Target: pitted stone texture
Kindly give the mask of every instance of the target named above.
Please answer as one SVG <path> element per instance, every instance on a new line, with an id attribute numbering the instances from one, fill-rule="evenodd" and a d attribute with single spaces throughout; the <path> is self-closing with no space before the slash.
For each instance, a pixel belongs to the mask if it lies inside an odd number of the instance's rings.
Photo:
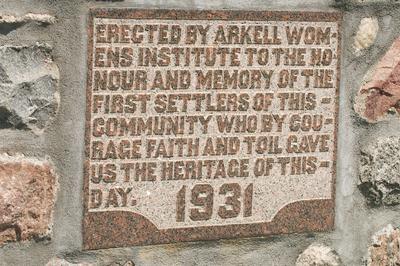
<path id="1" fill-rule="evenodd" d="M 339 257 L 335 251 L 331 248 L 322 244 L 314 243 L 307 248 L 303 253 L 299 255 L 296 262 L 296 266 L 337 266 L 342 265 L 341 261 Z"/>
<path id="2" fill-rule="evenodd" d="M 48 238 L 52 227 L 52 218 L 53 210 L 57 188 L 57 177 L 49 161 L 47 160 L 39 160 L 32 158 L 28 158 L 21 155 L 14 156 L 2 155 L 0 157 L 0 245 L 9 241 L 21 241 L 33 239 L 38 240 Z"/>
<path id="3" fill-rule="evenodd" d="M 394 42 L 385 55 L 381 59 L 372 72 L 367 74 L 363 84 L 356 97 L 354 108 L 357 113 L 364 119 L 369 122 L 374 123 L 379 121 L 389 119 L 388 114 L 394 113 L 398 115 L 400 111 L 400 37 L 394 41 Z"/>
<path id="4" fill-rule="evenodd" d="M 48 123 L 56 114 L 59 106 L 59 96 L 58 89 L 59 71 L 50 54 L 52 48 L 47 45 L 43 44 L 37 44 L 33 46 L 0 46 L 0 128 L 30 129 L 39 135 Z"/>
<path id="5" fill-rule="evenodd" d="M 390 224 L 379 231 L 373 236 L 371 245 L 368 250 L 368 255 L 367 266 L 391 266 L 400 265 L 400 230 L 396 228 L 396 229 Z"/>
<path id="6" fill-rule="evenodd" d="M 56 18 L 53 16 L 46 14 L 39 14 L 29 13 L 22 16 L 6 15 L 5 14 L 1 15 L 0 16 L 0 34 L 6 35 L 7 34 L 28 23 L 36 23 L 45 26 L 56 23 Z"/>
<path id="7" fill-rule="evenodd" d="M 376 38 L 379 29 L 379 25 L 378 20 L 376 17 L 369 17 L 367 18 L 363 18 L 360 22 L 358 29 L 358 30 L 354 39 L 353 47 L 356 55 L 360 55 L 362 50 L 366 49 L 371 46 L 374 42 Z"/>
<path id="8" fill-rule="evenodd" d="M 380 205 L 395 205 L 400 203 L 400 162 L 399 158 L 400 144 L 400 137 L 389 137 L 387 138 L 379 138 L 374 142 L 361 150 L 361 154 L 359 172 L 359 177 L 360 181 L 359 188 L 366 197 L 369 204 L 377 206 Z"/>

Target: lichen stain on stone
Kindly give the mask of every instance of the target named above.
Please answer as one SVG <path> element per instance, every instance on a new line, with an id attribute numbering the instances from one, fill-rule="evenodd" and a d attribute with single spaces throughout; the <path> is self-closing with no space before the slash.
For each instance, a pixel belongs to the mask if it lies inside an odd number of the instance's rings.
<path id="1" fill-rule="evenodd" d="M 57 65 L 53 61 L 51 55 L 51 47 L 45 44 L 38 44 L 31 46 L 0 46 L 0 129 L 8 128 L 30 130 L 37 134 L 42 133 L 45 127 L 56 114 L 59 106 L 59 94 L 58 90 L 59 72 Z"/>
<path id="2" fill-rule="evenodd" d="M 48 239 L 52 225 L 52 216 L 58 184 L 58 178 L 49 160 L 41 160 L 34 158 L 29 158 L 22 155 L 10 156 L 5 154 L 0 156 L 0 245 L 12 241 L 23 241 L 32 239 L 39 240 Z"/>
<path id="3" fill-rule="evenodd" d="M 40 14 L 28 13 L 23 16 L 5 15 L 0 15 L 0 34 L 5 35 L 6 35 L 11 32 L 28 23 L 34 22 L 35 23 L 45 26 L 56 23 L 56 18 L 53 16 L 46 14 Z"/>
<path id="4" fill-rule="evenodd" d="M 366 78 L 355 99 L 354 109 L 362 118 L 371 123 L 375 123 L 383 120 L 387 120 L 390 114 L 398 115 L 400 112 L 400 36 L 394 42 L 387 52 L 382 58 L 374 69 L 374 71 L 367 74 Z"/>

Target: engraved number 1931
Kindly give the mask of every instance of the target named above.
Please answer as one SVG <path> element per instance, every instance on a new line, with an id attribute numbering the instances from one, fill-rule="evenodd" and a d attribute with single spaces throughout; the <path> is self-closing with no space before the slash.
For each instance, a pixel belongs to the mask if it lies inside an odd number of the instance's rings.
<path id="1" fill-rule="evenodd" d="M 219 206 L 218 211 L 218 216 L 224 219 L 237 217 L 240 213 L 242 207 L 243 205 L 243 217 L 248 217 L 252 215 L 253 184 L 249 184 L 243 191 L 243 198 L 241 188 L 238 183 L 228 183 L 222 185 L 219 189 L 218 194 L 224 197 L 225 200 L 223 205 Z M 189 218 L 194 221 L 209 220 L 213 216 L 214 194 L 214 190 L 212 186 L 208 184 L 197 184 L 191 189 L 190 201 L 194 208 L 190 208 L 189 213 Z M 186 200 L 186 187 L 185 185 L 177 192 L 176 211 L 176 222 L 182 222 L 185 220 Z"/>

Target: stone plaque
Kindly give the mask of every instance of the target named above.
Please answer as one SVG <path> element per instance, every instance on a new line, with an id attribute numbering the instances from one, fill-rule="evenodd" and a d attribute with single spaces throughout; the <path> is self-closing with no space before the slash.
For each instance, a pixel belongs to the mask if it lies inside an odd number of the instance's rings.
<path id="1" fill-rule="evenodd" d="M 337 13 L 299 12 L 198 11 L 168 10 L 97 9 L 91 11 L 89 21 L 87 98 L 83 236 L 85 249 L 92 249 L 189 241 L 258 236 L 287 233 L 331 230 L 334 222 L 334 189 L 340 50 L 340 27 L 341 15 Z"/>

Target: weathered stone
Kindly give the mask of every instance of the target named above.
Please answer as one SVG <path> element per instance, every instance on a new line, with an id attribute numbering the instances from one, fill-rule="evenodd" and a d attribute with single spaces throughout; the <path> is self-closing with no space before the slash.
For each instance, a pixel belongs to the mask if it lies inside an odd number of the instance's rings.
<path id="1" fill-rule="evenodd" d="M 296 266 L 337 266 L 342 265 L 341 261 L 339 257 L 335 251 L 331 248 L 322 244 L 314 243 L 307 248 L 303 253 L 299 255 L 296 262 Z"/>
<path id="2" fill-rule="evenodd" d="M 97 264 L 86 262 L 71 262 L 61 258 L 53 258 L 45 265 L 48 266 L 94 266 Z"/>
<path id="3" fill-rule="evenodd" d="M 360 22 L 358 29 L 358 30 L 354 39 L 353 47 L 355 51 L 356 55 L 360 55 L 362 50 L 366 49 L 371 46 L 374 42 L 376 38 L 379 29 L 379 25 L 378 20 L 376 17 L 369 17 L 367 18 L 363 18 Z"/>
<path id="4" fill-rule="evenodd" d="M 396 229 L 390 224 L 379 231 L 373 236 L 371 245 L 368 250 L 367 266 L 391 266 L 400 265 L 400 230 L 396 228 Z"/>
<path id="5" fill-rule="evenodd" d="M 134 262 L 130 260 L 123 262 L 115 262 L 108 266 L 135 266 Z"/>
<path id="6" fill-rule="evenodd" d="M 370 205 L 395 205 L 400 203 L 400 161 L 398 156 L 400 148 L 400 138 L 396 137 L 390 137 L 388 138 L 378 138 L 377 141 L 369 145 L 361 150 L 361 154 L 359 172 L 359 180 L 360 178 L 359 188 L 366 197 Z"/>
<path id="7" fill-rule="evenodd" d="M 332 230 L 334 219 L 334 189 L 338 76 L 341 13 L 318 13 L 219 11 L 215 12 L 174 10 L 150 11 L 101 9 L 92 10 L 89 22 L 89 30 L 88 71 L 90 75 L 87 90 L 86 149 L 94 152 L 87 154 L 85 168 L 85 211 L 82 230 L 84 249 L 98 249 L 127 246 L 245 237 L 286 233 Z M 144 56 L 140 52 L 130 56 L 129 69 L 148 76 L 148 90 L 137 82 L 126 82 L 126 63 L 107 63 L 106 51 L 121 51 L 119 41 L 108 42 L 103 32 L 121 32 L 123 24 L 128 29 L 153 27 L 148 21 L 166 26 L 169 35 L 176 36 L 172 42 L 162 40 L 154 41 L 151 33 L 144 30 L 140 46 L 157 48 L 163 42 L 168 50 L 183 46 L 180 62 L 169 61 L 161 68 L 155 67 L 160 63 L 140 63 Z M 132 90 L 141 90 L 144 102 L 136 107 L 134 118 L 123 106 L 132 95 Z M 133 136 L 155 140 L 129 145 L 138 149 L 128 155 L 121 147 L 125 133 L 128 138 Z M 202 36 L 201 45 L 208 48 L 199 48 L 200 39 L 194 39 L 183 32 L 192 32 L 192 20 L 209 33 Z M 217 47 L 222 46 L 237 54 L 235 62 L 226 63 Z M 288 65 L 309 65 L 293 72 L 300 81 L 289 85 Z M 158 108 L 160 98 L 180 97 L 187 99 Z M 140 164 L 151 170 L 141 175 L 136 165 L 140 156 Z M 268 29 L 281 36 L 275 41 L 268 41 Z M 119 121 L 131 121 L 131 130 L 123 130 Z M 271 45 L 278 55 L 270 57 L 265 47 Z M 247 106 L 240 107 L 241 97 L 246 97 Z M 200 209 L 196 198 L 207 203 Z M 170 67 L 177 69 L 175 77 L 171 76 Z M 276 129 L 273 120 L 282 116 Z M 172 91 L 182 89 L 184 94 L 180 96 Z M 236 37 L 221 36 L 235 31 Z M 126 37 L 134 45 L 136 36 Z M 267 139 L 265 132 L 272 132 L 274 137 Z M 105 185 L 118 182 L 122 185 L 118 187 Z M 307 80 L 299 77 L 307 72 Z M 314 40 L 302 40 L 304 35 Z M 301 56 L 292 53 L 301 50 Z M 287 88 L 291 93 L 282 93 Z M 265 67 L 273 70 L 264 72 Z M 141 126 L 145 122 L 147 129 Z"/>
<path id="8" fill-rule="evenodd" d="M 37 14 L 29 13 L 22 16 L 6 15 L 0 15 L 0 34 L 7 34 L 28 23 L 35 23 L 46 26 L 52 24 L 56 23 L 56 18 L 53 16 L 46 14 Z"/>
<path id="9" fill-rule="evenodd" d="M 98 265 L 98 264 L 91 262 L 85 261 L 82 259 L 69 260 L 61 258 L 55 257 L 50 260 L 46 265 L 47 266 L 93 266 Z M 135 264 L 130 260 L 126 261 L 122 261 L 114 262 L 108 265 L 109 266 L 135 266 Z"/>
<path id="10" fill-rule="evenodd" d="M 347 7 L 354 6 L 373 5 L 383 4 L 390 5 L 394 5 L 399 4 L 399 1 L 397 0 L 335 0 L 337 6 L 343 6 Z"/>
<path id="11" fill-rule="evenodd" d="M 10 241 L 20 241 L 33 239 L 38 240 L 43 239 L 48 237 L 51 230 L 52 222 L 52 216 L 57 188 L 57 177 L 49 161 L 25 157 L 21 155 L 14 156 L 2 155 L 0 157 L 0 244 Z"/>
<path id="12" fill-rule="evenodd" d="M 50 54 L 52 48 L 47 45 L 43 44 L 37 44 L 33 46 L 0 46 L 0 128 L 32 129 L 37 134 L 42 132 L 49 120 L 55 116 L 59 106 L 59 96 L 58 89 L 59 71 Z"/>
<path id="13" fill-rule="evenodd" d="M 86 0 L 90 2 L 90 1 L 105 2 L 122 2 L 125 0 Z"/>
<path id="14" fill-rule="evenodd" d="M 362 86 L 359 91 L 357 96 L 356 96 L 354 108 L 357 113 L 364 119 L 373 123 L 383 120 L 388 119 L 387 114 L 391 112 L 399 114 L 400 110 L 400 36 L 394 42 L 387 52 L 382 58 L 375 68 L 373 74 L 372 72 L 368 73 Z"/>

